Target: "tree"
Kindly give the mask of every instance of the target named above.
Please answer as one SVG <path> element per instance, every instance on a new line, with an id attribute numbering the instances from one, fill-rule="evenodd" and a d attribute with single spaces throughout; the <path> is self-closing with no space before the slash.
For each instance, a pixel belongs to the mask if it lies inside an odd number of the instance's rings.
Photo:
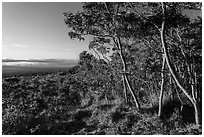
<path id="1" fill-rule="evenodd" d="M 130 89 L 129 90 L 132 96 L 137 107 L 138 108 L 140 109 L 140 105 L 136 96 L 135 92 L 134 92 L 127 75 L 127 65 L 125 57 L 124 58 L 123 40 L 128 38 L 132 36 L 130 27 L 129 29 L 128 27 L 128 23 L 124 24 L 123 23 L 123 22 L 126 18 L 129 19 L 129 25 L 133 23 L 133 21 L 137 21 L 137 17 L 130 15 L 129 14 L 127 18 L 125 13 L 125 15 L 123 15 L 124 10 L 123 9 L 123 3 L 104 3 L 98 2 L 100 3 L 83 3 L 82 7 L 85 9 L 81 12 L 76 13 L 75 15 L 71 13 L 64 13 L 65 19 L 65 23 L 66 23 L 68 27 L 72 29 L 69 33 L 70 38 L 76 38 L 80 40 L 83 40 L 85 35 L 89 35 L 93 36 L 93 40 L 90 42 L 90 46 L 93 47 L 104 47 L 107 45 L 105 44 L 112 45 L 114 49 L 115 48 L 116 48 L 122 62 L 123 70 L 122 74 L 122 78 L 124 89 L 125 95 L 126 93 L 126 89 Z"/>
<path id="2" fill-rule="evenodd" d="M 165 63 L 169 73 L 173 78 L 174 82 L 171 82 L 171 84 L 175 83 L 194 107 L 195 113 L 195 120 L 197 124 L 201 124 L 201 111 L 198 103 L 202 101 L 201 92 L 199 84 L 201 80 L 201 71 L 199 68 L 201 65 L 201 29 L 200 24 L 201 20 L 193 23 L 190 18 L 186 16 L 182 13 L 183 9 L 197 10 L 201 10 L 201 3 L 151 3 L 153 2 L 145 3 L 135 3 L 130 2 L 126 3 L 84 3 L 83 6 L 84 12 L 79 12 L 74 15 L 71 13 L 65 13 L 65 22 L 73 31 L 69 32 L 70 38 L 78 38 L 79 40 L 83 40 L 85 35 L 92 35 L 94 38 L 89 46 L 99 50 L 102 46 L 103 50 L 109 50 L 105 44 L 112 45 L 112 49 L 116 49 L 112 55 L 119 55 L 122 66 L 122 70 L 121 75 L 123 83 L 125 96 L 127 89 L 129 90 L 134 99 L 136 106 L 140 108 L 137 97 L 131 85 L 131 77 L 135 76 L 132 71 L 133 62 L 128 60 L 132 58 L 127 54 L 131 54 L 129 46 L 131 47 L 135 47 L 137 42 L 149 48 L 159 58 L 148 59 L 148 61 L 152 60 L 153 64 L 146 64 L 157 69 L 160 65 L 160 71 L 156 71 L 161 74 L 162 80 L 160 86 L 159 117 L 162 113 L 162 104 L 164 87 L 163 83 L 168 80 L 163 77 L 164 73 Z M 132 40 L 134 44 L 127 43 Z M 191 28 L 188 27 L 190 24 Z"/>
<path id="3" fill-rule="evenodd" d="M 177 65 L 172 62 L 176 62 L 175 57 L 179 57 L 175 54 L 171 54 L 170 56 L 169 50 L 171 50 L 173 46 L 171 45 L 173 44 L 168 42 L 171 41 L 172 43 L 172 37 L 170 37 L 171 34 L 175 35 L 176 30 L 179 30 L 181 26 L 185 27 L 190 24 L 190 19 L 185 16 L 181 13 L 182 9 L 196 9 L 196 10 L 201 8 L 201 3 L 165 3 L 130 3 L 131 7 L 131 8 L 136 7 L 141 7 L 142 5 L 143 8 L 148 7 L 146 11 L 141 14 L 137 12 L 140 17 L 144 19 L 146 23 L 144 25 L 146 30 L 147 29 L 152 30 L 152 32 L 160 37 L 161 46 L 163 52 L 164 60 L 165 60 L 170 73 L 172 76 L 177 85 L 182 91 L 190 101 L 194 107 L 195 113 L 195 120 L 197 124 L 201 124 L 201 111 L 199 105 L 199 99 L 195 97 L 195 94 L 199 96 L 201 96 L 196 93 L 195 88 L 195 81 L 198 81 L 195 77 L 196 73 L 193 74 L 192 72 L 195 72 L 195 67 L 189 67 L 193 65 L 191 64 L 193 63 L 187 63 L 184 65 L 181 64 Z M 177 47 L 179 47 L 180 51 L 179 50 L 181 56 L 182 55 L 186 56 L 185 49 L 181 43 L 183 43 L 183 41 L 177 34 L 178 43 L 176 43 Z M 201 37 L 200 33 L 195 33 L 199 36 L 190 40 L 193 44 L 198 45 L 195 47 L 199 47 L 202 45 L 201 44 L 198 39 Z M 189 75 L 187 77 L 189 82 L 191 86 L 191 90 L 180 81 L 184 79 L 185 75 Z M 177 70 L 181 69 L 186 70 L 182 73 Z M 185 62 L 188 62 L 188 58 L 184 57 Z M 191 35 L 189 31 L 186 35 L 190 36 Z M 161 90 L 161 98 L 163 93 Z M 176 60 L 180 59 L 182 58 L 176 58 L 178 59 Z M 199 24 L 197 27 L 199 28 Z M 193 54 L 197 54 L 196 52 Z M 148 35 L 147 30 L 146 32 Z M 174 53 L 178 53 L 178 50 L 177 52 Z M 161 105 L 161 100 L 160 103 Z"/>
<path id="4" fill-rule="evenodd" d="M 166 13 L 166 9 L 167 7 L 165 3 L 162 3 L 162 8 L 163 16 L 162 21 L 163 19 L 161 26 L 160 33 L 162 45 L 164 51 L 164 55 L 167 62 L 167 67 L 168 65 L 169 70 L 173 77 L 179 87 L 188 98 L 190 100 L 194 107 L 195 113 L 195 120 L 197 124 L 201 124 L 201 111 L 199 107 L 199 104 L 196 98 L 194 97 L 195 93 L 194 89 L 192 87 L 191 92 L 191 96 L 189 93 L 187 90 L 187 88 L 186 90 L 182 84 L 181 85 L 180 79 L 172 64 L 170 60 L 169 54 L 167 50 L 167 45 L 165 35 L 166 17 L 165 18 Z M 192 78 L 190 78 L 191 81 Z M 189 76 L 191 77 L 191 75 Z"/>

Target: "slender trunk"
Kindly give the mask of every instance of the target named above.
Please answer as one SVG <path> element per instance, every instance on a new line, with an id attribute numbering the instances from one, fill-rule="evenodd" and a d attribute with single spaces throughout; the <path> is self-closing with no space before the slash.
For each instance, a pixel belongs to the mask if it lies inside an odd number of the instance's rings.
<path id="1" fill-rule="evenodd" d="M 160 34 L 162 46 L 163 48 L 164 54 L 166 61 L 168 67 L 171 74 L 175 81 L 178 86 L 191 102 L 193 104 L 195 112 L 195 120 L 196 124 L 200 125 L 201 124 L 201 120 L 200 115 L 201 117 L 201 111 L 197 102 L 193 97 L 191 97 L 187 91 L 181 84 L 179 78 L 174 69 L 170 61 L 169 56 L 167 50 L 167 46 L 164 32 L 165 30 L 165 19 L 163 16 L 162 26 L 160 30 Z M 165 6 L 163 2 L 162 5 L 163 15 L 165 15 Z"/>
<path id="2" fill-rule="evenodd" d="M 164 89 L 164 76 L 165 62 L 165 58 L 163 54 L 163 59 L 162 68 L 161 75 L 162 81 L 161 80 L 161 85 L 160 89 L 161 87 L 160 91 L 159 104 L 158 117 L 161 117 L 162 113 L 162 104 Z"/>
<path id="3" fill-rule="evenodd" d="M 178 98 L 181 104 L 180 110 L 180 114 L 182 112 L 184 104 L 181 98 L 177 89 L 177 87 L 174 81 L 173 80 L 173 84 Z"/>
<path id="4" fill-rule="evenodd" d="M 161 41 L 164 52 L 164 54 L 166 61 L 168 67 L 171 74 L 179 88 L 181 89 L 191 102 L 192 103 L 194 103 L 194 100 L 192 98 L 184 88 L 181 84 L 179 79 L 178 78 L 177 74 L 176 74 L 175 70 L 174 70 L 169 58 L 169 56 L 167 52 L 167 50 L 165 38 L 164 31 L 165 21 L 162 22 L 162 27 L 160 31 Z"/>
<path id="5" fill-rule="evenodd" d="M 127 67 L 125 59 L 122 52 L 122 48 L 120 46 L 120 55 L 122 62 L 123 66 L 123 70 L 122 79 L 124 88 L 123 89 L 125 97 L 125 101 L 127 102 L 127 90 L 126 77 L 125 79 L 126 75 L 125 74 L 127 70 Z"/>
<path id="6" fill-rule="evenodd" d="M 194 84 L 196 92 L 195 91 L 196 95 L 195 93 L 195 97 L 198 101 L 198 92 L 197 83 L 198 85 L 197 80 L 197 75 L 195 70 L 194 75 L 194 81 L 195 83 Z"/>
<path id="7" fill-rule="evenodd" d="M 140 109 L 141 108 L 138 100 L 135 93 L 132 88 L 130 84 L 130 82 L 127 76 L 127 67 L 125 58 L 122 51 L 122 47 L 121 42 L 119 37 L 118 40 L 118 45 L 120 52 L 119 51 L 122 62 L 123 66 L 123 73 L 125 80 L 126 83 L 131 94 L 133 98 L 137 108 Z"/>
<path id="8" fill-rule="evenodd" d="M 127 88 L 125 80 L 125 76 L 123 74 L 122 78 L 123 84 L 123 90 L 125 97 L 126 104 L 128 102 L 127 93 Z"/>
<path id="9" fill-rule="evenodd" d="M 172 81 L 171 74 L 169 74 L 169 80 L 170 90 L 169 88 L 170 93 L 168 94 L 170 97 L 170 101 L 174 100 L 175 96 L 174 98 L 173 90 L 173 86 Z"/>
<path id="10" fill-rule="evenodd" d="M 196 102 L 193 104 L 194 108 L 195 113 L 194 111 L 195 115 L 195 120 L 196 124 L 201 125 L 202 121 L 202 113 L 201 108 L 198 102 Z"/>
<path id="11" fill-rule="evenodd" d="M 125 74 L 125 79 L 129 89 L 134 100 L 135 104 L 138 109 L 141 109 L 141 107 L 135 93 L 132 88 L 130 84 L 130 82 Z"/>

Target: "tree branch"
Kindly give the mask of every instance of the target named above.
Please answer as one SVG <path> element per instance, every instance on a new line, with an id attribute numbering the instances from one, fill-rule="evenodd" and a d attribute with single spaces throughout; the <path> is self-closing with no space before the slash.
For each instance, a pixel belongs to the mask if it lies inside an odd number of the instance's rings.
<path id="1" fill-rule="evenodd" d="M 108 8 L 107 5 L 107 4 L 108 3 L 104 2 L 105 7 L 108 13 L 111 14 L 111 13 Z"/>

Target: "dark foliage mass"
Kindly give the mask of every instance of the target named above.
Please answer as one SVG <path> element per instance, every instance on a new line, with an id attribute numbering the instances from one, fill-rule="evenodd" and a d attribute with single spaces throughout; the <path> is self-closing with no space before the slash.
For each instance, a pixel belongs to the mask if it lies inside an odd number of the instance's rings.
<path id="1" fill-rule="evenodd" d="M 196 19 L 192 19 L 180 13 L 184 9 L 193 10 L 198 10 L 202 7 L 200 3 L 126 3 L 100 3 L 83 3 L 82 6 L 84 10 L 75 14 L 71 13 L 64 13 L 66 25 L 71 29 L 69 36 L 73 39 L 83 40 L 85 35 L 91 35 L 93 38 L 89 46 L 90 51 L 83 51 L 79 56 L 79 61 L 77 65 L 63 72 L 46 74 L 39 74 L 3 77 L 2 82 L 2 134 L 23 135 L 65 135 L 69 134 L 80 135 L 156 135 L 161 134 L 165 135 L 202 134 L 201 112 L 202 102 L 202 41 L 202 21 L 200 17 Z"/>

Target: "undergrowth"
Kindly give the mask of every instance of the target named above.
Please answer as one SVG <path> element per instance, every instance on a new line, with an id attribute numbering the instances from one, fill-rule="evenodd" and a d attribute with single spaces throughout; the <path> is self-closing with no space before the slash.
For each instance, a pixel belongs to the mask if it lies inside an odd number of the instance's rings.
<path id="1" fill-rule="evenodd" d="M 165 135 L 202 134 L 202 128 L 194 125 L 192 121 L 185 121 L 186 117 L 185 113 L 179 112 L 179 106 L 178 102 L 171 101 L 165 103 L 163 110 L 164 118 L 158 118 L 157 114 L 158 108 L 157 106 L 144 104 L 141 111 L 137 109 L 130 103 L 124 103 L 124 99 L 117 96 L 109 96 L 108 98 L 98 89 L 91 88 L 91 86 L 86 86 L 86 83 L 78 82 L 72 77 L 68 79 L 68 75 L 50 75 L 40 76 L 26 77 L 7 79 L 9 78 L 3 80 L 2 117 L 2 134 L 7 135 L 64 135 L 68 134 L 83 135 L 156 135 L 160 134 Z M 13 84 L 12 80 L 15 80 Z"/>

